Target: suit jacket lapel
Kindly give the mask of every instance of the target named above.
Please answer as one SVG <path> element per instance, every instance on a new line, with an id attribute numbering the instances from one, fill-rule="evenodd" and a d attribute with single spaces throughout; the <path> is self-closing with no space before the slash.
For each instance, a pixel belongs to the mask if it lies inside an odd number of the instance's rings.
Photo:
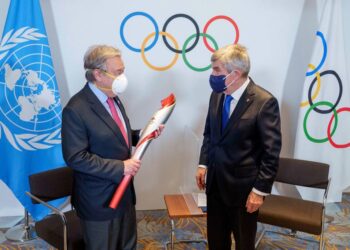
<path id="1" fill-rule="evenodd" d="M 121 142 L 125 144 L 125 146 L 127 146 L 124 138 L 118 126 L 111 116 L 92 91 L 91 90 L 88 85 L 87 83 L 83 89 L 85 94 L 90 105 L 90 107 L 95 113 L 113 132 Z M 127 124 L 127 121 L 124 117 L 124 119 Z M 124 114 L 123 115 L 125 118 Z"/>
<path id="2" fill-rule="evenodd" d="M 235 125 L 244 113 L 254 100 L 254 96 L 255 94 L 253 90 L 254 82 L 250 81 L 246 89 L 239 100 L 236 107 L 235 108 L 229 119 L 228 123 L 224 130 L 222 134 L 223 137 L 227 134 L 231 127 Z"/>
<path id="3" fill-rule="evenodd" d="M 222 93 L 217 99 L 215 105 L 215 110 L 216 116 L 220 119 L 217 119 L 217 127 L 218 129 L 214 131 L 220 131 L 220 135 L 222 133 L 221 129 L 222 125 L 222 116 L 223 104 L 225 95 Z"/>

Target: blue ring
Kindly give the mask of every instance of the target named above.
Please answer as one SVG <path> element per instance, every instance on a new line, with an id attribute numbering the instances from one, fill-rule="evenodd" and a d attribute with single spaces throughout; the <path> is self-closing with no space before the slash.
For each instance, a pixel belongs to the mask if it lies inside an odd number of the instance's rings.
<path id="1" fill-rule="evenodd" d="M 156 22 L 154 18 L 148 14 L 144 12 L 133 12 L 126 16 L 123 20 L 120 27 L 120 33 L 121 39 L 125 46 L 129 49 L 135 52 L 141 52 L 141 49 L 136 48 L 131 46 L 126 40 L 124 36 L 124 27 L 126 23 L 131 17 L 139 15 L 148 18 L 153 24 L 155 28 L 155 37 L 153 41 L 149 46 L 145 48 L 145 51 L 147 51 L 154 47 L 154 46 L 157 42 L 159 35 L 159 30 Z"/>
<path id="2" fill-rule="evenodd" d="M 321 61 L 317 67 L 313 70 L 309 72 L 306 73 L 306 76 L 309 76 L 314 74 L 319 71 L 319 70 L 323 65 L 325 61 L 327 54 L 327 45 L 326 41 L 322 32 L 318 31 L 317 31 L 316 35 L 320 37 L 322 41 L 323 47 L 323 55 Z"/>

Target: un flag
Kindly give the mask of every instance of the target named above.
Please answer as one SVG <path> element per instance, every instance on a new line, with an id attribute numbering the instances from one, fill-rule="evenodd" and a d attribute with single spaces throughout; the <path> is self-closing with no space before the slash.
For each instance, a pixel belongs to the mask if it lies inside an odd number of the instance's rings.
<path id="1" fill-rule="evenodd" d="M 9 9 L 0 45 L 0 177 L 9 187 L 23 205 L 35 219 L 40 219 L 49 212 L 41 205 L 32 205 L 30 199 L 25 195 L 25 191 L 29 191 L 28 175 L 54 168 L 63 166 L 64 162 L 61 150 L 61 109 L 60 97 L 57 84 L 41 10 L 39 0 L 11 0 Z"/>

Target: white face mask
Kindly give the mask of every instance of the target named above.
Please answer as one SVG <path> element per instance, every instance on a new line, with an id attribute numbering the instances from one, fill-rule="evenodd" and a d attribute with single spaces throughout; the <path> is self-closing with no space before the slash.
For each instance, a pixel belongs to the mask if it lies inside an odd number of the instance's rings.
<path id="1" fill-rule="evenodd" d="M 123 72 L 122 74 L 116 77 L 113 82 L 112 87 L 112 92 L 117 95 L 123 93 L 126 89 L 128 85 L 128 81 L 127 78 Z"/>
<path id="2" fill-rule="evenodd" d="M 99 89 L 106 90 L 112 90 L 112 92 L 116 95 L 123 93 L 126 89 L 128 85 L 128 81 L 124 73 L 123 73 L 116 77 L 113 75 L 105 71 L 102 72 L 113 79 L 114 79 L 112 84 L 111 88 L 107 88 L 96 85 Z"/>

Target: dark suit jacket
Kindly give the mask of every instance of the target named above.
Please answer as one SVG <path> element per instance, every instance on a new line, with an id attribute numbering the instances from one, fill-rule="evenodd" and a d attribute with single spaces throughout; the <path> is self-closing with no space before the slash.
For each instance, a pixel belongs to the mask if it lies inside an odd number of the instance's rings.
<path id="1" fill-rule="evenodd" d="M 131 203 L 135 204 L 135 193 L 132 182 L 129 186 L 117 210 L 110 209 L 108 206 L 114 192 L 123 177 L 124 166 L 122 161 L 131 158 L 131 146 L 127 145 L 119 128 L 111 116 L 103 106 L 96 96 L 86 83 L 84 88 L 74 96 L 71 99 L 63 111 L 62 130 L 62 143 L 63 155 L 67 165 L 74 170 L 74 188 L 72 197 L 72 201 L 80 218 L 93 221 L 108 220 L 116 217 L 123 212 L 127 204 Z M 123 115 L 126 124 L 129 140 L 134 146 L 138 140 L 139 131 L 132 131 L 123 106 L 117 96 L 115 99 Z"/>
<path id="2" fill-rule="evenodd" d="M 227 206 L 240 206 L 245 204 L 248 195 L 253 187 L 262 192 L 269 193 L 271 190 L 278 166 L 279 155 L 281 147 L 280 119 L 278 103 L 275 97 L 262 88 L 256 85 L 251 81 L 242 95 L 235 108 L 224 131 L 221 131 L 221 121 L 222 109 L 224 97 L 223 93 L 218 94 L 213 92 L 210 99 L 209 108 L 206 120 L 203 144 L 201 150 L 199 164 L 208 165 L 206 191 L 208 195 L 211 191 L 212 183 L 216 181 L 220 195 Z"/>

